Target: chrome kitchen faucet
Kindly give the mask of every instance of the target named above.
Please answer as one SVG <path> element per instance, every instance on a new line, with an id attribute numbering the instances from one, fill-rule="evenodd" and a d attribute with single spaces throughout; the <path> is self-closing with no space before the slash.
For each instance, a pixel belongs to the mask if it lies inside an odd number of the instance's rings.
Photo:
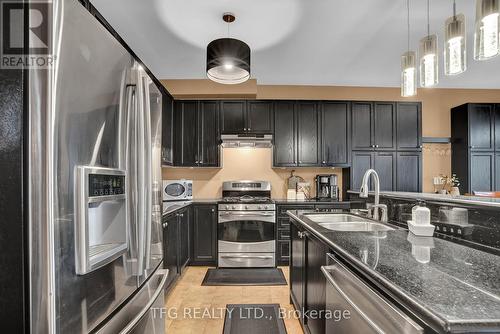
<path id="1" fill-rule="evenodd" d="M 384 222 L 388 222 L 387 205 L 379 203 L 380 191 L 380 181 L 379 177 L 377 173 L 374 169 L 370 169 L 365 172 L 363 178 L 359 196 L 361 198 L 368 198 L 369 188 L 369 184 L 370 176 L 373 175 L 375 186 L 374 200 L 374 204 L 371 205 L 367 202 L 368 213 L 368 217 L 377 220 Z"/>

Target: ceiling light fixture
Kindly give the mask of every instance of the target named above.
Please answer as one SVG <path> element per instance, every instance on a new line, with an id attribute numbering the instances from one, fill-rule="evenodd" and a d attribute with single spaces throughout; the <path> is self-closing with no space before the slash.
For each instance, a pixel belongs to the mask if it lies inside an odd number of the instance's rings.
<path id="1" fill-rule="evenodd" d="M 401 57 L 401 96 L 406 97 L 413 96 L 417 94 L 417 84 L 416 61 L 416 55 L 414 51 L 410 51 L 410 17 L 409 0 L 407 0 L 407 51 Z"/>
<path id="2" fill-rule="evenodd" d="M 453 0 L 453 16 L 447 19 L 445 23 L 445 34 L 444 53 L 445 75 L 456 75 L 465 71 L 467 59 L 466 58 L 466 32 L 465 16 L 462 14 L 456 15 L 456 5 L 455 0 Z"/>
<path id="3" fill-rule="evenodd" d="M 420 85 L 423 87 L 430 87 L 434 86 L 438 84 L 438 47 L 437 34 L 430 35 L 430 25 L 429 21 L 430 13 L 430 2 L 431 1 L 427 0 L 427 36 L 426 36 L 420 40 L 419 52 L 420 62 Z"/>
<path id="4" fill-rule="evenodd" d="M 474 58 L 476 60 L 485 60 L 497 56 L 500 52 L 499 30 L 500 26 L 499 4 L 500 0 L 476 0 L 476 13 L 475 32 L 474 39 L 475 37 Z"/>
<path id="5" fill-rule="evenodd" d="M 228 37 L 214 40 L 208 44 L 207 49 L 206 72 L 209 79 L 216 82 L 224 84 L 238 84 L 247 81 L 250 77 L 250 57 L 251 51 L 249 46 L 241 40 L 229 38 L 229 24 L 235 21 L 235 15 L 231 13 L 224 13 L 222 18 L 228 25 Z"/>

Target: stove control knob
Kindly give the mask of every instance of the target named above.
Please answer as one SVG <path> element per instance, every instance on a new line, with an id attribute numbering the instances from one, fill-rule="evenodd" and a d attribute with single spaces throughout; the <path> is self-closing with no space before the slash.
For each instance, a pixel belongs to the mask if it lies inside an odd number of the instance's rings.
<path id="1" fill-rule="evenodd" d="M 237 208 L 236 207 L 235 205 L 232 205 L 232 208 L 233 210 Z"/>
<path id="2" fill-rule="evenodd" d="M 227 210 L 229 210 L 229 205 L 226 205 L 225 208 Z"/>
<path id="3" fill-rule="evenodd" d="M 245 205 L 245 209 L 249 209 L 249 206 L 247 205 Z"/>
<path id="4" fill-rule="evenodd" d="M 266 210 L 268 209 L 268 206 L 264 206 L 263 209 Z"/>
<path id="5" fill-rule="evenodd" d="M 259 210 L 262 210 L 263 208 L 260 204 L 258 207 Z M 265 208 L 265 207 L 264 206 L 264 208 Z"/>

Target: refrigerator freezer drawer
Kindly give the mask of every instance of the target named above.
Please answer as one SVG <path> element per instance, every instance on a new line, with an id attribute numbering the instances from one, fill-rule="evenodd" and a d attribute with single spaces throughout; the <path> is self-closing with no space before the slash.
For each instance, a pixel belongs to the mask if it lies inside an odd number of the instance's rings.
<path id="1" fill-rule="evenodd" d="M 116 313 L 114 317 L 99 330 L 96 334 L 165 334 L 165 313 L 162 311 L 164 307 L 164 292 L 169 270 L 163 269 L 159 269 L 153 275 L 140 289 L 133 298 Z"/>

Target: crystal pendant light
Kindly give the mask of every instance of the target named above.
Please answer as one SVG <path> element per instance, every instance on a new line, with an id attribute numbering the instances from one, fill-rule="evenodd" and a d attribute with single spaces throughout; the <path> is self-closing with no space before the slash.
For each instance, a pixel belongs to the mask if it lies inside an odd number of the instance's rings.
<path id="1" fill-rule="evenodd" d="M 406 97 L 415 96 L 417 93 L 417 84 L 416 61 L 416 53 L 413 51 L 406 51 L 401 57 L 401 69 L 402 67 L 401 76 L 401 96 Z"/>
<path id="2" fill-rule="evenodd" d="M 465 31 L 466 27 L 465 20 L 465 16 L 462 14 L 456 15 L 456 5 L 454 0 L 453 3 L 453 16 L 447 19 L 445 23 L 445 34 L 444 53 L 445 75 L 454 75 L 462 73 L 466 70 L 466 35 Z"/>
<path id="3" fill-rule="evenodd" d="M 499 4 L 500 0 L 476 0 L 476 13 L 475 32 L 474 39 L 475 37 L 474 58 L 476 60 L 483 60 L 491 58 L 498 55 L 500 52 L 499 29 L 500 25 Z"/>
<path id="4" fill-rule="evenodd" d="M 437 36 L 434 34 L 430 36 L 430 30 L 429 15 L 430 7 L 429 0 L 427 0 L 427 36 L 426 36 L 420 40 L 419 52 L 420 62 L 420 85 L 423 87 L 430 87 L 434 86 L 438 84 L 438 45 Z"/>
<path id="5" fill-rule="evenodd" d="M 401 96 L 406 97 L 415 96 L 417 93 L 417 84 L 416 61 L 416 55 L 414 51 L 410 51 L 410 35 L 409 0 L 407 0 L 407 34 L 408 32 L 407 41 L 408 42 L 407 49 L 408 51 L 404 53 L 401 57 Z"/>

